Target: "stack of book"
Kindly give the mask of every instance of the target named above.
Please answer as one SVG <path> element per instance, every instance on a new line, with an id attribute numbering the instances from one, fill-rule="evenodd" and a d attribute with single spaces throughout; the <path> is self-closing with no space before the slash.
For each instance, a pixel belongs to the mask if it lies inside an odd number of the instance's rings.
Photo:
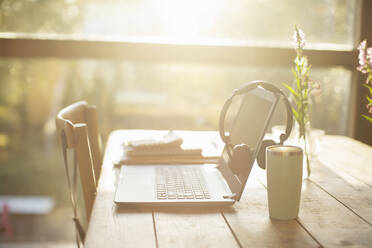
<path id="1" fill-rule="evenodd" d="M 199 144 L 184 144 L 182 138 L 178 136 L 171 131 L 169 131 L 166 135 L 156 138 L 129 140 L 123 144 L 123 154 L 118 164 L 188 164 L 211 163 L 216 163 L 219 157 L 218 152 L 211 151 L 211 147 Z"/>

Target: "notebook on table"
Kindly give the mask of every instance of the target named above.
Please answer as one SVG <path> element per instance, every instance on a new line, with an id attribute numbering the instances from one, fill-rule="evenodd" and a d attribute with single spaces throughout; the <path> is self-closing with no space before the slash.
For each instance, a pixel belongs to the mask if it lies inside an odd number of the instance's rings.
<path id="1" fill-rule="evenodd" d="M 121 167 L 120 176 L 115 196 L 114 202 L 118 204 L 126 204 L 160 206 L 209 205 L 230 205 L 240 198 L 252 167 L 254 161 L 250 164 L 239 174 L 234 174 L 229 167 L 229 157 L 225 148 L 222 154 L 215 164 L 183 164 L 181 165 L 170 158 L 163 163 L 156 165 L 158 161 L 152 158 L 148 160 L 149 164 L 135 165 L 124 165 Z M 242 101 L 237 117 L 234 122 L 230 132 L 230 137 L 237 137 L 232 140 L 233 144 L 239 144 L 243 142 L 253 148 L 258 149 L 261 144 L 263 135 L 266 131 L 263 124 L 269 117 L 276 105 L 275 97 L 269 92 L 258 88 L 246 94 Z M 256 111 L 259 105 L 260 111 Z"/>
<path id="2" fill-rule="evenodd" d="M 146 139 L 140 137 L 124 140 L 122 146 L 122 153 L 117 163 L 120 165 L 163 164 L 189 164 L 212 163 L 217 163 L 218 160 L 223 150 L 211 139 L 200 139 L 196 141 L 192 139 L 183 140 L 177 132 L 170 131 L 165 134 L 158 136 L 153 136 Z"/>

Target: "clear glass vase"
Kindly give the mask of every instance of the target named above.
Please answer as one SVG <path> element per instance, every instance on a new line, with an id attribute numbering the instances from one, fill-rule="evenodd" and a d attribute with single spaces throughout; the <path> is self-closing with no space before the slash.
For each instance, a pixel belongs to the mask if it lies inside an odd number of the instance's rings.
<path id="1" fill-rule="evenodd" d="M 297 122 L 296 121 L 292 131 L 292 132 L 288 140 L 288 144 L 289 144 L 301 147 L 303 150 L 303 177 L 304 179 L 308 178 L 311 174 L 311 165 L 312 147 L 311 130 L 311 126 L 308 122 L 305 128 L 305 135 L 301 136 L 300 135 L 300 130 L 299 126 Z"/>

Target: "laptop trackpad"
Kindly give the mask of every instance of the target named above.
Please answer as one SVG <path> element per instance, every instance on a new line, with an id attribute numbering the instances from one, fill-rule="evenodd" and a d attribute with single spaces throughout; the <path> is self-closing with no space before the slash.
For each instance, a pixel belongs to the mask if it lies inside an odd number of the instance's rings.
<path id="1" fill-rule="evenodd" d="M 154 186 L 155 178 L 154 168 L 147 166 L 132 166 L 134 167 L 126 166 L 122 166 L 119 183 L 117 187 L 118 193 L 116 191 L 115 202 L 144 202 L 151 201 L 155 196 Z"/>

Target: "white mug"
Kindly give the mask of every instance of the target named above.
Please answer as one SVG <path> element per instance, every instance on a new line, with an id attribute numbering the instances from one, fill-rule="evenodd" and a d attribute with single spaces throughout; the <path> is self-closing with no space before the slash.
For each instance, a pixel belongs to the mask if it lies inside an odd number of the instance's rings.
<path id="1" fill-rule="evenodd" d="M 275 145 L 266 148 L 266 160 L 267 182 L 268 202 L 270 218 L 284 220 L 294 219 L 298 216 L 300 201 L 302 182 L 303 150 L 300 147 L 284 145 Z"/>

